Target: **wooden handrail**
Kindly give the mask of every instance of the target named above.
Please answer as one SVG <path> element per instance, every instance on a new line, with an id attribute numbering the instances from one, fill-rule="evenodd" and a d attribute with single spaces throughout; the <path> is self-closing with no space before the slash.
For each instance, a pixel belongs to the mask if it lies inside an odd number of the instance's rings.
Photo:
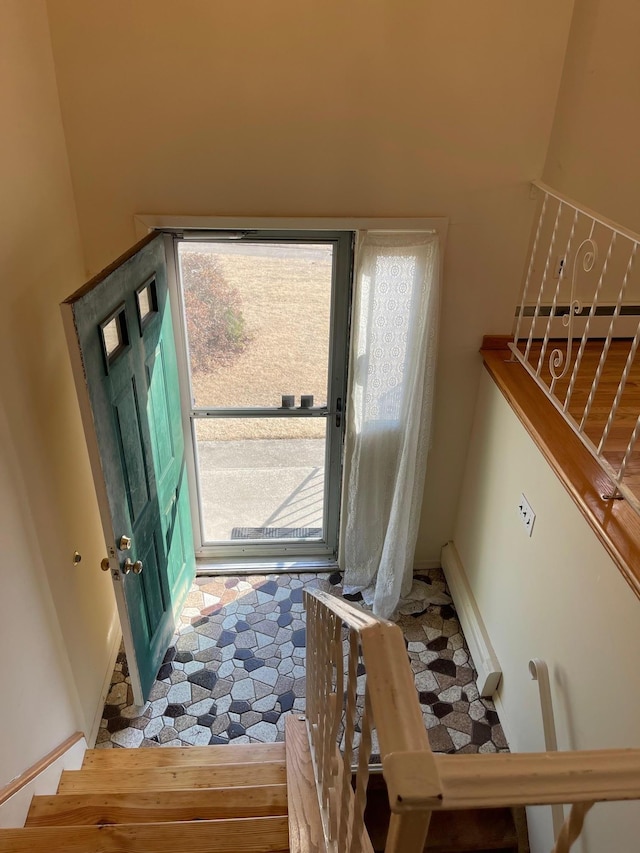
<path id="1" fill-rule="evenodd" d="M 345 786 L 342 765 L 349 767 L 350 745 L 342 760 L 336 761 L 331 790 L 342 791 L 340 824 L 342 844 L 345 840 L 345 822 L 360 827 L 366 799 L 370 742 L 369 734 L 372 723 L 377 733 L 383 772 L 387 784 L 391 814 L 386 846 L 387 853 L 416 853 L 424 848 L 431 815 L 430 801 L 441 798 L 439 781 L 420 707 L 402 633 L 397 625 L 378 618 L 330 594 L 305 590 L 305 602 L 310 619 L 307 635 L 308 674 L 307 683 L 311 690 L 308 706 L 311 745 L 323 753 L 324 761 L 319 762 L 316 776 L 321 804 L 339 802 L 327 790 L 329 767 L 327 756 L 334 747 L 329 742 L 336 730 L 336 714 L 342 716 L 343 669 L 341 631 L 344 626 L 350 629 L 345 738 L 347 745 L 353 732 L 356 670 L 353 651 L 360 647 L 366 674 L 366 689 L 359 760 L 356 775 L 355 795 L 351 795 L 351 785 Z M 324 690 L 328 692 L 320 701 L 316 695 L 318 670 L 325 673 Z M 371 845 L 364 827 L 354 850 L 367 851 Z M 339 818 L 325 811 L 327 827 Z M 421 799 L 419 809 L 412 803 L 418 791 Z M 326 630 L 326 644 L 321 637 Z M 335 682 L 331 669 L 335 665 Z"/>
<path id="2" fill-rule="evenodd" d="M 611 230 L 620 234 L 635 242 L 640 242 L 640 234 L 600 214 L 539 180 L 535 180 L 531 182 L 535 188 L 560 201 L 569 206 L 575 210 L 579 210 L 584 216 L 589 218 Z"/>
<path id="3" fill-rule="evenodd" d="M 84 737 L 83 732 L 76 732 L 64 741 L 38 761 L 6 785 L 0 789 L 0 806 L 21 789 L 28 784 L 78 742 Z"/>
<path id="4" fill-rule="evenodd" d="M 563 420 L 541 390 L 517 361 L 511 361 L 507 345 L 508 337 L 502 338 L 505 348 L 503 352 L 497 346 L 501 339 L 495 335 L 485 339 L 490 346 L 481 349 L 485 367 L 518 418 L 564 486 L 589 525 L 618 567 L 622 575 L 636 595 L 640 598 L 640 516 L 624 501 L 604 501 L 601 494 L 611 491 L 611 482 L 600 466 L 571 429 Z"/>
<path id="5" fill-rule="evenodd" d="M 304 590 L 305 596 L 311 596 L 319 601 L 329 610 L 338 616 L 345 625 L 355 630 L 360 631 L 368 627 L 372 627 L 381 623 L 386 625 L 393 626 L 393 623 L 377 618 L 357 605 L 350 603 L 327 592 L 315 590 Z"/>
<path id="6" fill-rule="evenodd" d="M 431 803 L 431 808 L 458 809 L 554 804 L 559 803 L 586 803 L 596 801 L 616 801 L 640 799 L 640 749 L 573 751 L 565 752 L 470 755 L 433 755 L 441 783 L 443 795 L 440 805 Z"/>
<path id="7" fill-rule="evenodd" d="M 320 728 L 324 733 L 317 744 L 325 755 L 337 747 L 328 743 L 336 730 L 326 722 L 342 712 L 343 678 L 332 667 L 342 670 L 342 625 L 351 628 L 347 703 L 347 719 L 353 713 L 355 692 L 353 648 L 361 647 L 367 680 L 363 737 L 354 798 L 350 784 L 345 808 L 349 818 L 364 811 L 370 740 L 368 734 L 372 718 L 378 735 L 382 766 L 392 811 L 385 853 L 405 853 L 423 850 L 432 811 L 540 805 L 571 804 L 572 809 L 559 834 L 554 853 L 567 853 L 582 829 L 585 813 L 598 801 L 640 800 L 640 749 L 504 754 L 442 755 L 431 752 L 401 629 L 327 593 L 305 591 L 305 604 L 313 615 L 307 651 L 312 653 L 312 682 L 319 667 L 329 674 L 323 683 L 327 695 L 320 700 L 321 712 L 315 697 L 309 723 L 311 742 Z M 324 803 L 336 803 L 336 798 L 326 788 L 330 762 L 324 761 Z M 363 828 L 361 843 L 351 850 L 369 850 L 368 836 Z M 319 653 L 312 645 L 321 639 L 326 629 L 329 641 Z M 335 777 L 341 779 L 339 757 Z M 339 819 L 329 813 L 328 824 Z M 349 768 L 347 752 L 343 762 Z"/>

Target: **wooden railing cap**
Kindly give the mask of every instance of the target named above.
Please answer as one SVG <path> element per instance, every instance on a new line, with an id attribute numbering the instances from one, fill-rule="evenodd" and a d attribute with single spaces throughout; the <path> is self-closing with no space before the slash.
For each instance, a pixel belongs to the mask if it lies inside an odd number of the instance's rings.
<path id="1" fill-rule="evenodd" d="M 423 752 L 398 752 L 387 755 L 383 763 L 383 773 L 387 786 L 391 811 L 395 813 L 400 813 L 408 811 L 438 808 L 442 803 L 442 793 L 439 775 L 430 750 Z"/>

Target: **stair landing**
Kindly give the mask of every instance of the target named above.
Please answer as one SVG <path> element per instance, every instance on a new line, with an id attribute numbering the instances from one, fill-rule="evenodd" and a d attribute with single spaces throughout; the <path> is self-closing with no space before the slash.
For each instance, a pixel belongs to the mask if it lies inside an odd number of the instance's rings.
<path id="1" fill-rule="evenodd" d="M 98 748 L 208 745 L 277 742 L 284 738 L 284 719 L 288 712 L 304 712 L 305 674 L 305 628 L 302 597 L 303 588 L 315 588 L 341 594 L 340 576 L 307 573 L 241 577 L 199 577 L 192 589 L 181 618 L 179 628 L 154 685 L 150 703 L 140 710 L 133 707 L 124 653 L 119 655 L 98 738 Z M 506 751 L 507 744 L 492 702 L 480 699 L 475 683 L 476 674 L 454 608 L 448 604 L 431 604 L 425 602 L 423 612 L 400 619 L 432 749 L 438 752 Z M 438 596 L 448 594 L 443 574 L 432 569 L 421 576 L 426 592 Z"/>

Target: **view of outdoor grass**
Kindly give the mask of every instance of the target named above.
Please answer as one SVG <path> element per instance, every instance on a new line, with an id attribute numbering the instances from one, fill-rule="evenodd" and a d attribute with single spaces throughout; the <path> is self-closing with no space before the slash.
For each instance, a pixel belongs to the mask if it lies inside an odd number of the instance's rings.
<path id="1" fill-rule="evenodd" d="M 181 243 L 179 254 L 187 321 L 194 405 L 200 407 L 280 407 L 282 394 L 295 394 L 297 406 L 301 394 L 314 394 L 314 405 L 325 405 L 327 393 L 332 266 L 332 247 L 328 245 L 233 243 L 193 243 Z M 282 438 L 296 437 L 296 426 L 289 420 L 274 418 L 261 429 L 261 437 Z M 216 440 L 251 438 L 254 432 L 252 421 L 239 420 L 224 426 L 233 433 L 224 437 L 216 427 Z M 324 437 L 325 423 L 318 420 L 317 437 Z"/>
<path id="2" fill-rule="evenodd" d="M 204 541 L 223 542 L 245 537 L 256 529 L 258 538 L 276 535 L 281 538 L 319 537 L 324 526 L 324 476 L 327 419 L 286 417 L 250 418 L 250 407 L 280 408 L 282 395 L 294 395 L 299 407 L 301 394 L 313 394 L 316 407 L 327 403 L 333 247 L 328 245 L 247 242 L 237 243 L 180 243 L 179 258 L 185 308 L 193 402 L 197 408 L 248 408 L 247 417 L 199 419 L 194 427 L 198 453 L 198 475 Z"/>

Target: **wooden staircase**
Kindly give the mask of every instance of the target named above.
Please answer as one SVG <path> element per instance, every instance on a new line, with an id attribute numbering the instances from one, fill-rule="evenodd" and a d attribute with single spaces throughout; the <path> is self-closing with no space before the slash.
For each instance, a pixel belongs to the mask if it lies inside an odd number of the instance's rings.
<path id="1" fill-rule="evenodd" d="M 235 746 L 231 745 L 167 749 L 88 750 L 81 770 L 63 772 L 56 796 L 34 796 L 24 829 L 0 831 L 0 853 L 116 853 L 254 853 L 276 853 L 289 850 L 285 756 L 284 743 Z"/>
<path id="2" fill-rule="evenodd" d="M 0 829 L 0 853 L 281 853 L 324 853 L 324 844 L 314 783 L 305 722 L 293 715 L 287 718 L 286 743 L 154 749 L 87 750 L 81 770 L 63 772 L 56 795 L 34 796 L 24 829 Z M 527 850 L 526 841 L 518 847 L 518 834 L 508 809 L 434 813 L 425 853 L 467 853 L 490 850 L 517 853 Z M 373 775 L 369 783 L 367 824 L 374 851 L 383 850 L 390 811 L 383 777 Z"/>

